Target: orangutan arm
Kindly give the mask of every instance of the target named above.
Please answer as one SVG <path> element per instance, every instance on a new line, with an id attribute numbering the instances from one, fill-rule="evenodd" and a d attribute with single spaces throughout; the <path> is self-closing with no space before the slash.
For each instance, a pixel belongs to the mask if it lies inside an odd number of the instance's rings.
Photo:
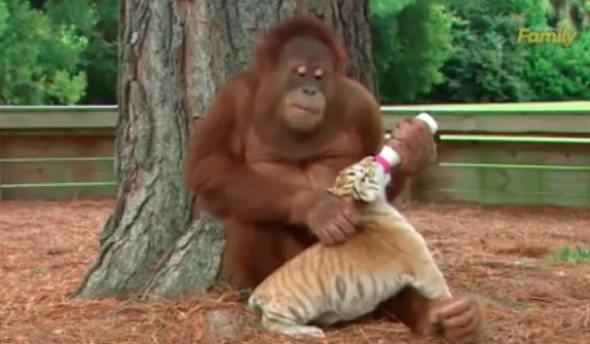
<path id="1" fill-rule="evenodd" d="M 422 127 L 423 125 L 418 119 L 412 118 L 406 118 L 401 121 L 396 123 L 391 133 L 391 137 L 385 143 L 395 149 L 400 155 L 402 159 L 402 163 L 392 169 L 392 182 L 386 191 L 388 200 L 392 201 L 402 193 L 409 179 L 420 174 L 436 161 L 436 144 L 433 137 Z"/>
<path id="2" fill-rule="evenodd" d="M 408 177 L 413 177 L 418 175 L 423 172 L 426 168 L 436 161 L 436 144 L 432 135 L 428 130 L 424 128 L 424 124 L 419 120 L 415 118 L 404 118 L 403 120 L 395 124 L 391 132 L 391 136 L 386 142 L 386 144 L 396 150 L 401 157 L 401 164 L 396 167 L 397 172 Z"/>
<path id="3" fill-rule="evenodd" d="M 184 177 L 187 187 L 203 199 L 205 208 L 218 216 L 233 216 L 246 221 L 269 222 L 281 222 L 295 224 L 305 224 L 305 215 L 312 202 L 309 196 L 309 189 L 260 174 L 251 169 L 243 157 L 231 143 L 236 140 L 243 144 L 243 128 L 239 127 L 248 124 L 244 116 L 250 115 L 251 100 L 254 96 L 246 75 L 241 75 L 233 78 L 220 88 L 213 101 L 207 116 L 195 123 L 193 132 L 189 140 L 184 169 Z"/>

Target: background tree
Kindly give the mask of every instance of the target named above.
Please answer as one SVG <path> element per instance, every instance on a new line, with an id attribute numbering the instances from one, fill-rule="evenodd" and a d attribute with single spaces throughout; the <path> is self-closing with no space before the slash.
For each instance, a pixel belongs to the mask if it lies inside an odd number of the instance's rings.
<path id="1" fill-rule="evenodd" d="M 577 0 L 475 0 L 469 1 L 453 1 L 446 6 L 453 16 L 452 28 L 454 53 L 443 65 L 441 71 L 444 75 L 444 82 L 436 86 L 428 97 L 431 102 L 510 102 L 544 100 L 572 100 L 587 99 L 590 91 L 590 67 L 588 54 L 582 54 L 588 47 L 588 27 L 585 12 L 588 6 L 582 8 Z M 516 38 L 519 28 L 530 28 L 534 30 L 543 30 L 565 28 L 571 32 L 577 31 L 578 35 L 573 44 L 567 47 L 559 44 L 546 43 L 542 44 L 517 43 Z"/>
<path id="2" fill-rule="evenodd" d="M 71 26 L 76 28 L 77 32 L 87 38 L 88 43 L 80 57 L 78 68 L 86 73 L 88 82 L 85 95 L 80 102 L 87 104 L 117 104 L 117 64 L 118 0 L 31 0 L 37 2 L 38 7 L 43 10 L 58 24 Z"/>
<path id="3" fill-rule="evenodd" d="M 207 1 L 175 1 L 121 0 L 119 10 L 120 25 L 119 34 L 119 115 L 116 144 L 116 167 L 119 183 L 116 205 L 102 232 L 98 257 L 88 270 L 75 295 L 81 297 L 96 297 L 142 295 L 174 296 L 185 292 L 202 291 L 215 284 L 223 245 L 221 229 L 216 221 L 206 214 L 199 214 L 194 219 L 192 212 L 193 200 L 182 184 L 181 163 L 190 121 L 203 115 L 215 91 L 231 74 L 242 70 L 250 60 L 252 49 L 264 31 L 279 20 L 296 12 L 312 12 L 331 25 L 345 41 L 350 61 L 347 70 L 373 89 L 375 84 L 366 1 L 331 0 L 283 1 L 279 3 L 273 0 Z"/>
<path id="4" fill-rule="evenodd" d="M 358 7 L 359 19 L 370 17 L 371 48 L 367 32 L 359 33 L 354 23 L 341 27 L 338 20 L 331 20 L 333 25 L 346 41 L 359 39 L 364 46 L 349 45 L 349 49 L 355 49 L 351 56 L 360 64 L 349 63 L 347 73 L 379 91 L 381 103 L 478 102 L 491 102 L 588 99 L 590 66 L 587 62 L 588 34 L 590 30 L 590 3 L 586 0 L 366 0 L 370 5 L 368 14 L 363 6 L 341 1 L 334 3 Z M 4 87 L 0 90 L 0 103 L 20 105 L 41 104 L 117 104 L 117 29 L 119 21 L 116 0 L 0 0 L 0 47 L 4 53 L 0 59 L 0 81 Z M 552 44 L 516 43 L 517 30 L 524 27 L 539 30 L 564 28 L 579 35 L 570 47 Z M 371 51 L 377 75 L 362 72 L 370 66 Z M 242 33 L 232 31 L 232 37 L 255 36 L 254 32 Z M 239 65 L 244 61 L 226 61 L 231 65 Z"/>
<path id="5" fill-rule="evenodd" d="M 453 52 L 451 27 L 452 17 L 440 1 L 432 0 L 371 0 L 371 27 L 373 42 L 373 48 L 377 73 L 380 89 L 381 103 L 406 103 L 415 102 L 421 95 L 429 93 L 434 85 L 444 82 L 444 74 L 439 71 L 444 63 L 449 59 Z"/>
<path id="6" fill-rule="evenodd" d="M 436 87 L 433 94 L 434 102 L 492 102 L 520 101 L 534 99 L 534 94 L 523 75 L 528 62 L 527 57 L 530 52 L 531 45 L 516 42 L 516 36 L 519 29 L 527 26 L 525 14 L 535 0 L 500 0 L 496 1 L 477 0 L 470 2 L 454 2 L 448 7 L 453 14 L 453 44 L 455 52 L 442 68 L 446 81 Z"/>
<path id="7" fill-rule="evenodd" d="M 28 0 L 0 0 L 0 86 L 0 104 L 15 105 L 48 104 L 75 104 L 83 97 L 86 87 L 86 73 L 78 69 L 77 65 L 81 55 L 87 45 L 88 40 L 84 36 L 79 34 L 73 26 L 57 24 L 45 13 L 31 8 Z"/>
<path id="8" fill-rule="evenodd" d="M 529 47 L 530 51 L 525 68 L 523 77 L 527 82 L 535 95 L 534 99 L 561 100 L 585 100 L 590 99 L 590 52 L 590 33 L 588 21 L 590 17 L 590 2 L 586 1 L 571 0 L 565 1 L 559 0 L 544 1 L 542 6 L 535 6 L 527 12 L 527 25 L 536 29 L 561 28 L 577 34 L 573 44 L 567 47 L 557 44 L 536 44 Z"/>

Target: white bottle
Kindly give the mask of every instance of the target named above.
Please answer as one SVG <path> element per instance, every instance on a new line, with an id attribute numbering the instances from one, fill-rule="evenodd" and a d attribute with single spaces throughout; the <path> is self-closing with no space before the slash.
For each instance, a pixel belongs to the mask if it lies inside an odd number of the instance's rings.
<path id="1" fill-rule="evenodd" d="M 380 153 L 374 158 L 380 168 L 379 169 L 379 177 L 382 182 L 383 186 L 388 185 L 390 178 L 390 174 L 391 168 L 397 165 L 401 162 L 401 158 L 399 155 L 392 147 L 385 145 L 382 149 Z M 434 135 L 438 129 L 438 125 L 434 118 L 430 114 L 423 112 L 415 117 L 425 124 L 425 126 L 429 129 L 431 134 Z"/>

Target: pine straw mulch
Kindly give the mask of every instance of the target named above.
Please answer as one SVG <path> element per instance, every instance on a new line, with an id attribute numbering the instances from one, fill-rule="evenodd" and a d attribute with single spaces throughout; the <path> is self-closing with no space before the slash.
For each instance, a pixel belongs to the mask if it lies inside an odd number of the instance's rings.
<path id="1" fill-rule="evenodd" d="M 0 343 L 63 344 L 137 343 L 148 344 L 183 343 L 231 343 L 276 344 L 292 342 L 285 338 L 261 332 L 249 311 L 230 294 L 214 293 L 202 298 L 188 298 L 178 301 L 156 301 L 145 303 L 108 300 L 67 300 L 96 253 L 99 233 L 113 205 L 112 200 L 66 202 L 1 202 L 0 210 Z M 488 300 L 490 329 L 481 343 L 577 344 L 590 342 L 590 269 L 587 264 L 551 263 L 545 256 L 556 247 L 590 242 L 590 209 L 562 209 L 550 207 L 481 206 L 462 204 L 432 205 L 414 205 L 405 211 L 427 238 L 455 292 L 476 292 Z M 443 343 L 410 334 L 401 326 L 382 321 L 351 325 L 329 331 L 328 343 Z"/>

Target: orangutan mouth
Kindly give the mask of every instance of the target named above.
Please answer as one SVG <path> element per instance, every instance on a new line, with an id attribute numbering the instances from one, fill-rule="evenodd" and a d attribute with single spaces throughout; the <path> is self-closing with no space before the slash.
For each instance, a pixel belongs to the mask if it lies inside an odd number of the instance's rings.
<path id="1" fill-rule="evenodd" d="M 321 110 L 316 107 L 311 107 L 303 105 L 297 104 L 293 104 L 292 106 L 297 109 L 302 111 L 313 115 L 317 115 L 319 114 Z"/>

